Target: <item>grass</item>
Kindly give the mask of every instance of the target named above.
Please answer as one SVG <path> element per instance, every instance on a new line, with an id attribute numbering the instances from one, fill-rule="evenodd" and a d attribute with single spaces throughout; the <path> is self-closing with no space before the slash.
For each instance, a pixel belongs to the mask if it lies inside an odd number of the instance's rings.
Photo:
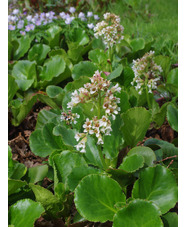
<path id="1" fill-rule="evenodd" d="M 149 37 L 153 37 L 155 41 L 153 47 L 158 55 L 159 54 L 170 56 L 172 63 L 177 63 L 178 55 L 178 1 L 176 0 L 117 0 L 109 4 L 108 11 L 119 15 L 121 19 L 121 23 L 124 27 L 124 34 L 128 34 L 134 38 L 143 37 L 146 41 Z"/>

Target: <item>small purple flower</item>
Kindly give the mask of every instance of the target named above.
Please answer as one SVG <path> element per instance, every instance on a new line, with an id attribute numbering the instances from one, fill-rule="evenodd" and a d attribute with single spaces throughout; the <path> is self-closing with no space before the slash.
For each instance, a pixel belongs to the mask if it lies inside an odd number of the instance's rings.
<path id="1" fill-rule="evenodd" d="M 80 12 L 78 16 L 80 19 L 83 18 L 85 18 L 85 14 L 81 12 Z"/>
<path id="2" fill-rule="evenodd" d="M 58 15 L 63 19 L 65 19 L 66 18 L 66 14 L 63 12 L 62 12 Z"/>
<path id="3" fill-rule="evenodd" d="M 92 22 L 91 24 L 87 24 L 87 26 L 89 29 L 93 29 L 94 28 L 94 24 Z"/>
<path id="4" fill-rule="evenodd" d="M 44 12 L 40 14 L 40 18 L 44 18 L 45 17 L 45 13 Z"/>
<path id="5" fill-rule="evenodd" d="M 45 25 L 49 22 L 47 20 L 44 20 L 43 25 Z"/>
<path id="6" fill-rule="evenodd" d="M 8 25 L 8 29 L 12 31 L 13 30 L 15 30 L 15 26 L 13 25 Z"/>
<path id="7" fill-rule="evenodd" d="M 74 13 L 76 10 L 74 7 L 70 7 L 69 11 L 70 13 Z"/>
<path id="8" fill-rule="evenodd" d="M 22 35 L 25 35 L 27 33 L 24 31 L 20 31 L 21 36 Z"/>
<path id="9" fill-rule="evenodd" d="M 28 25 L 25 27 L 25 31 L 28 32 L 31 30 L 30 27 L 30 25 Z"/>
<path id="10" fill-rule="evenodd" d="M 11 16 L 10 19 L 12 22 L 16 22 L 18 20 L 17 16 Z"/>
<path id="11" fill-rule="evenodd" d="M 19 9 L 14 9 L 12 13 L 13 14 L 15 15 L 19 13 Z"/>
<path id="12" fill-rule="evenodd" d="M 41 24 L 41 20 L 37 20 L 35 23 L 36 26 L 40 26 Z"/>
<path id="13" fill-rule="evenodd" d="M 74 20 L 74 17 L 68 17 L 67 19 L 66 17 L 65 23 L 67 24 L 71 24 L 72 20 Z"/>
<path id="14" fill-rule="evenodd" d="M 28 25 L 30 26 L 30 30 L 34 30 L 35 29 L 35 25 L 33 24 Z"/>
<path id="15" fill-rule="evenodd" d="M 94 15 L 94 19 L 97 20 L 99 20 L 100 19 L 98 15 Z"/>
<path id="16" fill-rule="evenodd" d="M 87 15 L 87 17 L 92 17 L 93 15 L 93 13 L 92 12 L 88 12 Z"/>
<path id="17" fill-rule="evenodd" d="M 24 25 L 24 21 L 22 20 L 20 20 L 17 25 L 18 30 L 19 29 L 22 29 Z"/>

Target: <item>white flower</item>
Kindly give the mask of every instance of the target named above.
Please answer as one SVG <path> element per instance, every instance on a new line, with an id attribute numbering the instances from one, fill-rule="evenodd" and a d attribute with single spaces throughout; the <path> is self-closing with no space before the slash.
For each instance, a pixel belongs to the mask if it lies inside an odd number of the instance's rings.
<path id="1" fill-rule="evenodd" d="M 66 14 L 63 12 L 62 12 L 59 14 L 62 19 L 66 19 Z"/>
<path id="2" fill-rule="evenodd" d="M 70 13 L 74 13 L 76 10 L 74 7 L 70 7 L 69 11 Z"/>
<path id="3" fill-rule="evenodd" d="M 65 21 L 66 24 L 71 24 L 71 23 L 74 19 L 74 17 L 67 17 Z"/>
<path id="4" fill-rule="evenodd" d="M 94 24 L 92 22 L 91 24 L 87 24 L 87 26 L 89 29 L 93 29 L 94 28 Z"/>

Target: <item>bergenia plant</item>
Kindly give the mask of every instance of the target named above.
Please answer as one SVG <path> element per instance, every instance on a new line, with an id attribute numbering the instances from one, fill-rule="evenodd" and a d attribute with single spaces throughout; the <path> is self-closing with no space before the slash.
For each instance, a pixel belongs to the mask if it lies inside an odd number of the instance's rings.
<path id="1" fill-rule="evenodd" d="M 155 55 L 154 57 L 155 52 L 153 51 L 151 51 L 147 53 L 141 58 L 136 60 L 133 60 L 133 64 L 132 68 L 134 72 L 134 77 L 132 82 L 130 83 L 135 86 L 136 91 L 138 91 L 138 94 L 141 95 L 144 89 L 145 93 L 146 91 L 147 100 L 149 108 L 151 106 L 149 98 L 149 93 L 152 93 L 153 90 L 157 89 L 157 86 L 160 82 L 161 84 L 161 78 L 160 76 L 163 71 L 160 65 L 157 65 L 154 60 Z"/>
<path id="2" fill-rule="evenodd" d="M 116 104 L 120 103 L 120 98 L 116 97 L 114 93 L 120 92 L 121 89 L 118 84 L 112 86 L 110 81 L 101 77 L 101 72 L 96 71 L 94 75 L 90 79 L 91 83 L 87 83 L 82 87 L 72 93 L 71 101 L 67 103 L 67 108 L 71 109 L 76 106 L 80 103 L 92 103 L 92 109 L 89 111 L 93 111 L 95 107 L 97 111 L 97 116 L 94 116 L 93 119 L 86 118 L 86 122 L 83 125 L 83 132 L 79 132 L 75 135 L 75 139 L 80 142 L 76 146 L 77 150 L 83 153 L 85 152 L 85 144 L 87 140 L 87 135 L 94 135 L 97 139 L 97 145 L 103 144 L 103 135 L 110 135 L 111 130 L 112 132 L 110 117 L 115 121 L 115 115 L 117 115 L 121 108 Z M 62 119 L 66 121 L 72 120 L 72 118 L 69 114 L 67 118 L 64 112 L 62 114 Z"/>

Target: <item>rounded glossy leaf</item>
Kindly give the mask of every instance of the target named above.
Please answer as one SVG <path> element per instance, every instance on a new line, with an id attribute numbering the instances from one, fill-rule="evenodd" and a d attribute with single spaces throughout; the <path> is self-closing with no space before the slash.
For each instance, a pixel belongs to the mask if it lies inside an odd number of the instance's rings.
<path id="1" fill-rule="evenodd" d="M 124 158 L 122 163 L 119 168 L 120 169 L 125 170 L 127 172 L 134 172 L 143 167 L 144 165 L 144 160 L 143 156 L 135 154 L 134 155 L 128 156 Z"/>
<path id="2" fill-rule="evenodd" d="M 142 146 L 138 146 L 133 148 L 127 153 L 128 156 L 136 154 L 138 155 L 138 154 L 144 157 L 145 163 L 146 164 L 149 166 L 153 166 L 154 165 L 154 161 L 156 161 L 156 156 L 152 149 L 148 147 Z"/>
<path id="3" fill-rule="evenodd" d="M 95 50 L 91 50 L 88 54 L 88 58 L 93 62 L 99 65 L 103 63 L 107 64 L 107 54 L 103 51 L 105 50 L 97 49 L 93 49 Z"/>
<path id="4" fill-rule="evenodd" d="M 51 154 L 53 150 L 53 149 L 46 144 L 43 136 L 42 130 L 38 129 L 31 133 L 30 138 L 29 137 L 31 151 L 36 155 L 40 156 L 41 157 L 45 157 Z"/>
<path id="5" fill-rule="evenodd" d="M 17 83 L 15 82 L 15 78 L 10 75 L 8 75 L 8 102 L 9 104 L 11 100 L 12 100 L 18 89 Z"/>
<path id="6" fill-rule="evenodd" d="M 55 164 L 56 168 L 58 172 L 61 177 L 63 183 L 66 183 L 68 176 L 75 167 L 83 166 L 87 166 L 87 164 L 84 159 L 80 154 L 72 152 L 73 151 L 64 151 L 60 154 L 56 154 L 53 158 L 53 160 Z"/>
<path id="7" fill-rule="evenodd" d="M 133 39 L 130 43 L 131 48 L 132 47 L 133 52 L 135 52 L 139 50 L 142 50 L 145 46 L 145 40 L 142 38 L 135 38 L 137 39 Z"/>
<path id="8" fill-rule="evenodd" d="M 85 76 L 92 77 L 94 73 L 97 69 L 97 68 L 94 64 L 94 63 L 88 61 L 85 61 L 81 62 L 75 65 L 72 72 L 72 78 L 75 80 L 79 79 L 81 76 Z"/>
<path id="9" fill-rule="evenodd" d="M 173 130 L 174 129 L 176 131 L 178 131 L 178 109 L 174 107 L 174 106 L 170 104 L 169 106 L 168 104 L 167 111 L 167 119 L 169 123 Z"/>
<path id="10" fill-rule="evenodd" d="M 71 32 L 70 37 L 70 41 L 73 42 L 74 42 L 78 45 L 84 45 L 88 43 L 89 42 L 89 38 L 85 31 L 86 30 L 84 30 L 80 28 L 74 28 Z"/>
<path id="11" fill-rule="evenodd" d="M 67 184 L 68 184 L 71 191 L 74 191 L 76 187 L 82 179 L 84 177 L 91 174 L 96 174 L 101 173 L 101 170 L 100 170 L 96 168 L 94 168 L 90 166 L 81 166 L 73 168 L 72 172 L 69 175 L 67 180 Z"/>
<path id="12" fill-rule="evenodd" d="M 44 81 L 48 81 L 52 80 L 53 77 L 57 77 L 64 72 L 66 65 L 66 64 L 62 56 L 58 55 L 56 55 L 52 57 L 44 63 L 43 69 L 39 76 L 40 78 L 40 80 Z"/>
<path id="13" fill-rule="evenodd" d="M 112 80 L 120 76 L 123 70 L 123 66 L 121 65 L 119 65 L 115 70 L 108 75 L 107 80 Z"/>
<path id="14" fill-rule="evenodd" d="M 44 211 L 44 209 L 40 203 L 32 201 L 33 200 L 28 199 L 24 199 L 19 201 L 10 207 L 9 214 L 10 220 L 10 224 L 14 225 L 16 227 L 33 227 L 34 225 L 34 223 L 40 216 Z"/>
<path id="15" fill-rule="evenodd" d="M 37 74 L 36 76 L 35 62 L 28 61 L 26 60 L 21 60 L 23 61 L 18 61 L 14 66 L 12 71 L 12 75 L 15 79 L 16 82 L 18 86 L 21 90 L 25 91 L 29 88 L 31 87 L 34 82 L 34 80 L 36 81 Z"/>
<path id="16" fill-rule="evenodd" d="M 167 83 L 174 84 L 174 85 L 178 85 L 178 68 L 174 68 L 176 69 L 172 69 L 168 74 L 167 79 Z"/>
<path id="17" fill-rule="evenodd" d="M 116 215 L 114 216 L 113 227 L 163 227 L 163 224 L 160 217 L 160 212 L 157 206 L 156 206 L 152 203 L 148 201 L 142 200 L 134 200 L 131 202 L 125 207 L 118 211 Z"/>
<path id="18" fill-rule="evenodd" d="M 125 144 L 128 145 L 130 145 L 132 147 L 136 146 L 139 141 L 142 141 L 150 124 L 151 120 L 151 115 L 149 111 L 142 107 L 135 107 L 137 108 L 132 108 L 130 109 L 125 113 L 121 115 L 124 122 L 124 126 L 121 127 L 121 129 L 124 135 Z"/>
<path id="19" fill-rule="evenodd" d="M 26 185 L 27 183 L 24 181 L 12 179 L 8 179 L 8 195 L 10 195 L 16 193 L 17 189 L 18 189 Z"/>
<path id="20" fill-rule="evenodd" d="M 149 167 L 140 172 L 140 174 L 139 178 L 135 183 L 132 192 L 132 196 L 133 198 L 137 198 L 146 199 L 155 203 L 160 209 L 163 215 L 165 213 L 170 209 L 174 207 L 177 201 L 177 190 L 178 192 L 176 181 L 174 176 L 170 170 L 162 166 L 158 165 L 154 167 Z"/>
<path id="21" fill-rule="evenodd" d="M 50 50 L 50 47 L 48 45 L 42 44 L 36 44 L 29 50 L 28 54 L 28 58 L 30 61 L 34 61 L 35 60 L 38 64 L 42 63 L 44 59 L 45 59 L 47 55 Z"/>
<path id="22" fill-rule="evenodd" d="M 76 188 L 75 190 L 74 199 L 75 204 L 78 211 L 83 217 L 90 221 L 98 222 L 105 222 L 108 220 L 112 221 L 114 215 L 117 211 L 115 204 L 118 202 L 125 202 L 126 198 L 122 191 L 122 190 L 118 183 L 112 179 L 106 176 L 94 175 L 94 174 L 86 177 L 82 179 L 82 180 Z"/>
<path id="23" fill-rule="evenodd" d="M 48 166 L 46 165 L 37 165 L 39 166 L 35 166 L 28 169 L 28 176 L 30 179 L 29 183 L 36 183 L 44 179 L 44 176 L 45 178 L 48 172 Z"/>
<path id="24" fill-rule="evenodd" d="M 162 216 L 163 224 L 164 222 L 164 227 L 178 227 L 178 217 L 177 213 L 173 212 L 170 212 Z"/>

